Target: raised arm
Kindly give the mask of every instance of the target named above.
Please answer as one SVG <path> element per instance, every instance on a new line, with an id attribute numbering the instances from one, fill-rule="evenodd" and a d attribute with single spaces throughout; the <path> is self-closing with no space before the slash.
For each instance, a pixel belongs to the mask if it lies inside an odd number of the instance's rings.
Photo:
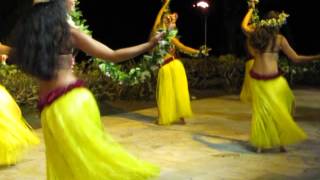
<path id="1" fill-rule="evenodd" d="M 142 44 L 130 47 L 114 50 L 96 40 L 77 29 L 71 27 L 71 35 L 73 42 L 74 46 L 79 49 L 92 56 L 117 63 L 137 56 L 152 49 L 157 43 L 159 39 L 163 36 L 163 34 L 159 34 L 155 36 L 147 42 Z"/>
<path id="2" fill-rule="evenodd" d="M 249 23 L 251 23 L 252 15 L 254 10 L 253 8 L 249 8 L 249 9 L 242 22 L 241 27 L 244 33 L 247 35 L 250 33 L 252 33 L 254 31 L 254 27 L 251 27 L 253 26 Z"/>
<path id="3" fill-rule="evenodd" d="M 279 35 L 281 39 L 280 42 L 280 47 L 283 53 L 291 60 L 296 63 L 310 61 L 316 60 L 320 60 L 320 54 L 318 55 L 308 55 L 310 56 L 302 55 L 298 55 L 290 45 L 285 37 L 281 35 Z"/>

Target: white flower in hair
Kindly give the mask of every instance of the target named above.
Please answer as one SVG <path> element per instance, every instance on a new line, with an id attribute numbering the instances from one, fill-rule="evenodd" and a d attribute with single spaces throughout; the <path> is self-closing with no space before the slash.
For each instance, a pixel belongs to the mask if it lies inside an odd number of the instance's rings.
<path id="1" fill-rule="evenodd" d="M 258 23 L 259 26 L 276 27 L 280 27 L 285 24 L 286 24 L 286 21 L 289 16 L 289 15 L 283 12 L 277 17 L 279 18 L 273 18 L 265 20 L 262 20 L 259 22 Z"/>

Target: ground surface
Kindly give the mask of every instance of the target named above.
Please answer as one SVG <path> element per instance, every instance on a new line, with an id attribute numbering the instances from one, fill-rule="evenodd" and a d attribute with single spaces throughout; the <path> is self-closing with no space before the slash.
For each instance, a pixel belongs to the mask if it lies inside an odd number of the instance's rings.
<path id="1" fill-rule="evenodd" d="M 129 151 L 142 159 L 158 164 L 162 168 L 159 180 L 234 180 L 297 180 L 320 179 L 320 91 L 315 89 L 300 89 L 294 91 L 297 101 L 297 106 L 295 118 L 297 122 L 308 134 L 309 139 L 299 144 L 287 148 L 288 153 L 280 153 L 276 150 L 260 154 L 253 152 L 247 142 L 249 136 L 251 111 L 249 106 L 240 102 L 237 95 L 220 95 L 193 100 L 192 105 L 194 112 L 194 116 L 187 120 L 187 125 L 159 126 L 152 124 L 158 114 L 153 102 L 124 102 L 108 103 L 102 106 L 102 114 L 107 133 L 109 133 Z M 14 166 L 0 168 L 0 180 L 45 180 L 45 160 L 43 138 L 40 128 L 35 131 L 41 138 L 41 145 L 31 149 L 21 162 Z M 38 121 L 36 117 L 30 117 L 31 123 L 36 126 Z"/>

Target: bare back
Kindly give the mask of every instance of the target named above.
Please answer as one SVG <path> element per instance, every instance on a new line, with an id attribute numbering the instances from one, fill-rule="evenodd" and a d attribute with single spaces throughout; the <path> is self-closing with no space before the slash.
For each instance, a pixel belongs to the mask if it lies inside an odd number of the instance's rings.
<path id="1" fill-rule="evenodd" d="M 281 48 L 281 43 L 282 37 L 281 35 L 277 35 L 277 36 L 274 43 L 270 41 L 268 46 L 266 50 L 263 53 L 255 51 L 257 50 L 252 50 L 254 55 L 255 60 L 252 69 L 257 73 L 263 75 L 272 75 L 278 73 L 278 66 L 279 52 Z"/>
<path id="2" fill-rule="evenodd" d="M 48 93 L 57 88 L 64 87 L 66 87 L 71 84 L 77 81 L 77 79 L 72 70 L 72 65 L 73 58 L 71 54 L 67 54 L 69 55 L 60 55 L 59 63 L 60 62 L 60 68 L 58 69 L 56 73 L 56 77 L 51 80 L 48 81 L 40 80 L 40 87 L 39 96 L 42 97 L 46 96 Z"/>

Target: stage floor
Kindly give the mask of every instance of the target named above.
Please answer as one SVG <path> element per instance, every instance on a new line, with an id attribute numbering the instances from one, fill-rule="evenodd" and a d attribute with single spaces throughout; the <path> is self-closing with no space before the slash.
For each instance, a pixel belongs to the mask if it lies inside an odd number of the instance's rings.
<path id="1" fill-rule="evenodd" d="M 153 107 L 117 114 L 103 116 L 103 121 L 108 132 L 129 151 L 142 159 L 158 164 L 161 168 L 160 180 L 218 180 L 222 179 L 231 180 L 295 180 L 320 179 L 320 93 L 319 89 L 294 90 L 297 102 L 295 118 L 298 123 L 308 134 L 309 139 L 299 144 L 287 147 L 288 153 L 280 153 L 276 150 L 256 155 L 247 143 L 250 127 L 250 107 L 240 102 L 237 95 L 229 95 L 193 100 L 192 105 L 194 112 L 194 117 L 187 120 L 187 125 L 158 126 L 153 123 L 157 115 L 157 109 Z M 45 161 L 43 137 L 40 129 L 36 129 L 37 133 L 41 138 L 41 144 L 30 151 L 21 162 L 14 166 L 0 168 L 0 180 L 45 180 Z M 134 105 L 128 102 L 127 107 Z"/>

